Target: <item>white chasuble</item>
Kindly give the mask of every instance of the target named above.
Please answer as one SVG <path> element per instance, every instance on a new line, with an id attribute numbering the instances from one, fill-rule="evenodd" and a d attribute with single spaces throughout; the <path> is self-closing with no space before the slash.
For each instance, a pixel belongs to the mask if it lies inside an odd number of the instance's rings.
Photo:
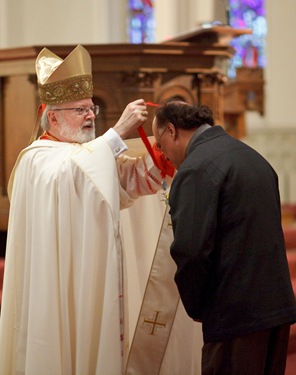
<path id="1" fill-rule="evenodd" d="M 137 161 L 137 168 L 133 159 L 124 160 L 125 167 L 120 169 L 120 178 L 131 182 L 123 189 L 119 183 L 118 165 L 109 146 L 102 136 L 89 143 L 81 145 L 39 140 L 21 152 L 10 179 L 9 192 L 11 203 L 9 222 L 0 326 L 0 375 L 7 375 L 89 375 L 118 375 L 123 372 L 125 343 L 124 324 L 129 320 L 124 314 L 124 297 L 122 278 L 122 254 L 120 220 L 120 205 L 130 205 L 140 189 L 143 194 L 148 194 L 145 174 L 140 171 L 148 168 L 143 166 L 143 160 Z M 137 178 L 137 187 L 133 179 L 134 173 Z"/>
<path id="2" fill-rule="evenodd" d="M 117 375 L 121 373 L 122 363 L 121 359 L 119 285 L 119 253 L 120 249 L 118 177 L 113 155 L 108 145 L 100 138 L 86 147 L 49 141 L 35 141 L 19 158 L 12 181 L 11 208 L 7 245 L 7 252 L 0 334 L 0 375 L 24 374 L 29 375 L 108 374 Z"/>
<path id="3" fill-rule="evenodd" d="M 127 263 L 127 286 L 123 277 L 122 232 L 120 221 L 120 207 L 130 206 L 139 194 L 152 194 L 151 187 L 159 190 L 158 182 L 146 184 L 142 159 L 136 163 L 131 159 L 119 158 L 116 164 L 112 151 L 102 136 L 85 145 L 68 144 L 43 140 L 35 142 L 20 154 L 10 180 L 9 189 L 11 207 L 9 221 L 0 325 L 0 375 L 119 375 L 125 372 L 125 362 L 135 329 L 162 221 L 164 203 L 159 201 L 160 195 L 140 198 L 131 208 L 122 211 Z M 160 375 L 171 375 L 183 373 L 195 375 L 200 372 L 174 371 L 181 368 L 196 368 L 196 359 L 200 350 L 196 341 L 197 324 L 192 325 L 183 311 L 179 314 L 179 305 L 159 373 Z M 179 350 L 186 347 L 191 349 L 181 355 Z M 183 331 L 176 329 L 178 320 Z M 149 372 L 136 375 L 155 375 Z M 127 301 L 127 290 L 131 295 Z"/>

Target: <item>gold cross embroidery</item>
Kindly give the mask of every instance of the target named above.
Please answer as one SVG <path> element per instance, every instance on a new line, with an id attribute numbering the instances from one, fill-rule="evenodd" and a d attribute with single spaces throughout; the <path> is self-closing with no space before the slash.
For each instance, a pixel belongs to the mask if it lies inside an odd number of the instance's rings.
<path id="1" fill-rule="evenodd" d="M 166 322 L 160 321 L 158 321 L 158 318 L 160 314 L 160 311 L 155 311 L 155 314 L 153 318 L 144 318 L 144 324 L 146 325 L 150 324 L 153 326 L 150 326 L 150 330 L 149 334 L 152 335 L 156 335 L 157 329 L 158 328 L 163 328 L 166 326 Z"/>

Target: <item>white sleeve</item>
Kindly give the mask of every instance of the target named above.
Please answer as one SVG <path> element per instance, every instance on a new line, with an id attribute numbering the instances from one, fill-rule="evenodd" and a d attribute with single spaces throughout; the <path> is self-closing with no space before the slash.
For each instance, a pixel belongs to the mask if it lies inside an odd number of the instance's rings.
<path id="1" fill-rule="evenodd" d="M 121 155 L 117 160 L 117 166 L 120 183 L 120 197 L 121 209 L 131 206 L 133 204 L 134 200 L 141 196 L 154 194 L 163 188 L 162 181 L 163 179 L 160 171 L 154 164 L 152 159 L 148 153 L 142 157 L 129 157 L 125 155 Z M 172 178 L 167 175 L 165 179 L 167 186 L 171 186 Z"/>
<path id="2" fill-rule="evenodd" d="M 112 128 L 111 127 L 108 131 L 103 134 L 103 138 L 106 140 L 110 147 L 112 151 L 115 158 L 116 158 L 129 148 L 127 146 L 125 143 L 116 131 Z"/>

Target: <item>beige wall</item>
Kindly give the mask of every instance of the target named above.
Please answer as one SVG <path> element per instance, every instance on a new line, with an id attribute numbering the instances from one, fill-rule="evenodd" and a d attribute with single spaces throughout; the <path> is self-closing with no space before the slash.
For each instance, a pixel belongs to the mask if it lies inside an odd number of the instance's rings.
<path id="1" fill-rule="evenodd" d="M 289 128 L 296 129 L 295 102 L 295 96 L 296 72 L 295 68 L 296 48 L 293 37 L 296 31 L 296 24 L 294 19 L 295 5 L 295 0 L 266 0 L 267 10 L 268 31 L 267 44 L 267 56 L 268 64 L 265 72 L 266 88 L 266 113 L 264 118 L 250 115 L 248 119 L 248 125 L 250 129 L 263 128 Z"/>
<path id="2" fill-rule="evenodd" d="M 84 44 L 92 44 L 118 42 L 127 42 L 126 23 L 126 17 L 127 9 L 125 1 L 111 0 L 27 0 L 0 0 L 0 48 L 5 48 L 32 45 L 75 44 L 81 43 Z"/>
<path id="3" fill-rule="evenodd" d="M 127 0 L 36 0 L 0 0 L 0 48 L 6 48 L 31 45 L 38 45 L 84 43 L 99 43 L 128 42 L 127 27 Z M 214 13 L 214 0 L 154 0 L 156 15 L 156 39 L 159 41 L 196 27 L 200 23 L 211 21 Z"/>
<path id="4" fill-rule="evenodd" d="M 263 128 L 254 130 L 250 130 L 248 136 L 243 141 L 261 153 L 270 163 L 277 172 L 279 179 L 280 194 L 282 203 L 296 203 L 296 128 L 279 128 Z"/>
<path id="5" fill-rule="evenodd" d="M 197 28 L 200 24 L 211 21 L 213 19 L 214 9 L 214 0 L 209 0 L 205 1 L 199 0 L 155 0 L 156 30 L 156 41 L 159 42 L 169 39 L 183 32 Z"/>

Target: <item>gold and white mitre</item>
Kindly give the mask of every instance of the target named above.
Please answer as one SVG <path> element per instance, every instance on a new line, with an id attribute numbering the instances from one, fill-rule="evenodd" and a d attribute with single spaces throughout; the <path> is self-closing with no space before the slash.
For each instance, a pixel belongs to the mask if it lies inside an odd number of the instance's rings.
<path id="1" fill-rule="evenodd" d="M 92 67 L 91 58 L 89 53 L 83 46 L 79 45 L 63 60 L 45 47 L 36 58 L 36 69 L 38 84 L 38 89 L 41 102 L 45 104 L 51 105 L 68 102 L 81 99 L 89 98 L 93 97 Z"/>

